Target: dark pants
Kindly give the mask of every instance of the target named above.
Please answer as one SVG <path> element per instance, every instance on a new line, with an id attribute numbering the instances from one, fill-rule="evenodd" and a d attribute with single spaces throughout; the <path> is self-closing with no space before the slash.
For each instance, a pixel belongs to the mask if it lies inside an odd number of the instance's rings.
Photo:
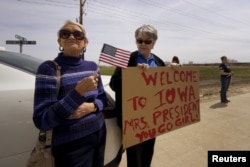
<path id="1" fill-rule="evenodd" d="M 227 93 L 230 83 L 231 78 L 229 77 L 221 77 L 221 89 L 220 94 L 221 102 L 225 102 L 227 99 Z"/>
<path id="2" fill-rule="evenodd" d="M 154 152 L 155 138 L 151 139 L 141 143 L 134 146 L 132 146 L 126 149 L 127 159 L 127 167 L 150 167 L 152 159 Z"/>
<path id="3" fill-rule="evenodd" d="M 55 160 L 55 167 L 103 167 L 104 165 L 104 156 L 106 137 L 106 127 L 104 123 L 104 126 L 98 131 L 83 138 L 67 143 L 58 146 L 52 147 L 52 152 L 54 156 Z"/>

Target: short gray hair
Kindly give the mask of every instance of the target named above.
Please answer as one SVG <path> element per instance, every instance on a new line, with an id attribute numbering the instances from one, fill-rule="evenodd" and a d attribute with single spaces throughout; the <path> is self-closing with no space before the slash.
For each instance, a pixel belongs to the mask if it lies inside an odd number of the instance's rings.
<path id="1" fill-rule="evenodd" d="M 82 27 L 84 26 L 76 22 L 70 20 L 66 20 L 66 21 L 62 27 L 58 30 L 57 35 L 59 39 L 59 34 L 60 30 L 62 30 L 65 26 L 70 24 L 78 26 L 84 34 L 86 40 L 87 38 L 86 31 L 84 27 Z"/>
<path id="2" fill-rule="evenodd" d="M 144 34 L 149 37 L 154 39 L 156 41 L 158 38 L 157 31 L 153 26 L 149 25 L 142 25 L 142 26 L 136 29 L 135 34 L 135 38 L 137 38 L 140 33 Z"/>

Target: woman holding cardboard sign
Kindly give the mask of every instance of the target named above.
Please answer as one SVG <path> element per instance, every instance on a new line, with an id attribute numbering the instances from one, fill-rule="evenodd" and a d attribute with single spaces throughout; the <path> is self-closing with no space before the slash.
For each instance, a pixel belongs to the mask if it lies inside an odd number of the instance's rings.
<path id="1" fill-rule="evenodd" d="M 128 67 L 134 67 L 136 66 L 144 70 L 150 67 L 166 66 L 165 65 L 164 61 L 150 51 L 153 49 L 157 39 L 158 39 L 157 30 L 150 25 L 144 25 L 135 30 L 135 37 L 136 43 L 138 50 L 131 53 L 129 62 L 128 63 Z M 154 151 L 155 138 L 148 140 L 136 145 L 130 147 L 126 149 L 127 159 L 127 167 L 150 167 Z M 122 129 L 122 77 L 121 68 L 117 67 L 114 73 L 111 78 L 110 84 L 111 90 L 115 91 L 116 103 L 117 111 L 120 113 L 117 113 L 118 124 Z"/>

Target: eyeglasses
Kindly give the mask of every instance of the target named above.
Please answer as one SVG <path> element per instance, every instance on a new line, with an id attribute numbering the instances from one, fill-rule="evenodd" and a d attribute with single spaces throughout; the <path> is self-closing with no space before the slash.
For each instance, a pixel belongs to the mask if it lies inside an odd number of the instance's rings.
<path id="1" fill-rule="evenodd" d="M 148 45 L 152 43 L 152 40 L 145 40 L 137 39 L 136 42 L 140 44 L 144 44 L 143 43 Z"/>
<path id="2" fill-rule="evenodd" d="M 73 35 L 75 39 L 79 40 L 83 40 L 85 37 L 84 33 L 80 31 L 76 31 L 78 30 L 72 32 L 68 30 L 60 30 L 59 33 L 59 37 L 64 39 L 68 39 L 71 35 L 72 34 Z"/>

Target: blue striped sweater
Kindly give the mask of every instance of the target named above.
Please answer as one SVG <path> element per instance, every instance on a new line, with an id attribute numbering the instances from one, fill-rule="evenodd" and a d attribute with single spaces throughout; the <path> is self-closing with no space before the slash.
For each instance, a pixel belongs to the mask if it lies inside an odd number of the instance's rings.
<path id="1" fill-rule="evenodd" d="M 80 58 L 65 56 L 61 53 L 59 53 L 55 60 L 61 67 L 61 84 L 58 96 L 56 98 L 56 69 L 54 63 L 50 61 L 43 62 L 39 67 L 37 71 L 35 84 L 34 105 L 33 121 L 36 127 L 41 130 L 45 131 L 53 129 L 53 136 L 52 145 L 57 145 L 72 141 L 88 135 L 100 129 L 104 123 L 104 117 L 101 112 L 107 103 L 106 94 L 105 94 L 103 85 L 99 73 L 98 89 L 93 91 L 88 92 L 82 96 L 77 93 L 74 88 L 77 82 L 93 74 L 97 67 L 96 63 L 91 61 L 87 61 Z M 71 120 L 67 119 L 83 102 L 95 102 L 98 107 L 98 111 L 78 119 Z"/>

